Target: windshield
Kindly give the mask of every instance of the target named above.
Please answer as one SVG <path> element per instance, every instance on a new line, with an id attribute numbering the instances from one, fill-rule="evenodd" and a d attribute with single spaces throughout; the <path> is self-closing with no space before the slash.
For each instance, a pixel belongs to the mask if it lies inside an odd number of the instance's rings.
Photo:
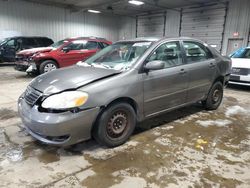
<path id="1" fill-rule="evenodd" d="M 230 57 L 233 58 L 250 58 L 250 49 L 244 48 L 242 48 L 233 53 Z"/>
<path id="2" fill-rule="evenodd" d="M 63 45 L 63 44 L 69 42 L 66 40 L 62 40 L 60 41 L 59 41 L 55 43 L 52 44 L 51 47 L 56 48 L 58 48 Z"/>
<path id="3" fill-rule="evenodd" d="M 8 41 L 9 39 L 10 38 L 6 38 L 1 40 L 0 41 L 0 45 L 2 45 Z"/>
<path id="4" fill-rule="evenodd" d="M 105 48 L 84 62 L 88 64 L 88 65 L 97 66 L 105 68 L 110 68 L 118 70 L 125 70 L 135 63 L 138 58 L 140 58 L 151 44 L 153 42 L 121 42 L 114 44 Z"/>

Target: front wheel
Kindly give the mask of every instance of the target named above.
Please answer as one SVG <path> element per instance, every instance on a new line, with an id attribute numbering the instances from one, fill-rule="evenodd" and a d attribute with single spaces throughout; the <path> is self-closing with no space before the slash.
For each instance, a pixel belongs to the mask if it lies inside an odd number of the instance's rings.
<path id="1" fill-rule="evenodd" d="M 98 141 L 99 144 L 104 145 L 110 147 L 115 147 L 120 145 L 126 142 L 129 138 L 133 132 L 136 124 L 136 115 L 134 110 L 131 105 L 130 105 L 126 103 L 117 103 L 107 108 L 101 115 L 97 121 L 97 123 L 95 127 L 94 126 L 93 134 L 94 138 Z"/>
<path id="2" fill-rule="evenodd" d="M 45 73 L 50 72 L 57 69 L 58 67 L 57 63 L 55 61 L 51 60 L 47 60 L 43 62 L 42 62 L 39 68 L 39 70 L 40 74 L 41 74 Z"/>
<path id="3" fill-rule="evenodd" d="M 202 101 L 203 106 L 208 110 L 216 110 L 220 105 L 222 101 L 223 97 L 223 86 L 221 82 L 216 82 L 211 88 L 208 95 L 207 99 L 204 101 Z"/>

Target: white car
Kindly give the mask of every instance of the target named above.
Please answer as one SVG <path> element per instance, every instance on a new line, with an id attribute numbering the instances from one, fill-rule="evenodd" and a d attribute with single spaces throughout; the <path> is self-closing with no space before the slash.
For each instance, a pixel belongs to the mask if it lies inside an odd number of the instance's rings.
<path id="1" fill-rule="evenodd" d="M 250 86 L 250 47 L 245 47 L 247 48 L 241 48 L 235 52 L 230 56 L 232 60 L 232 70 L 229 83 L 232 84 L 236 84 L 241 85 Z"/>

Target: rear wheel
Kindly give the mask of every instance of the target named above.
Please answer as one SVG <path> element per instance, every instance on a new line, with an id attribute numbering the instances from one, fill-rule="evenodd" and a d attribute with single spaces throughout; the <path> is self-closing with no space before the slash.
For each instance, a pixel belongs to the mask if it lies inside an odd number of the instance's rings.
<path id="1" fill-rule="evenodd" d="M 136 124 L 136 115 L 134 109 L 129 104 L 125 103 L 117 103 L 107 108 L 101 115 L 97 121 L 97 123 L 93 131 L 94 135 L 93 135 L 96 140 L 102 145 L 105 145 L 109 147 L 115 147 L 120 145 L 126 142 L 129 138 L 133 132 Z"/>
<path id="2" fill-rule="evenodd" d="M 58 69 L 58 66 L 56 62 L 52 60 L 47 60 L 43 62 L 42 62 L 39 68 L 39 70 L 40 74 L 41 74 L 53 71 L 54 70 Z"/>
<path id="3" fill-rule="evenodd" d="M 204 101 L 202 101 L 203 106 L 208 110 L 216 110 L 220 105 L 222 101 L 223 97 L 223 86 L 221 82 L 216 82 L 212 87 L 209 92 L 207 99 Z"/>

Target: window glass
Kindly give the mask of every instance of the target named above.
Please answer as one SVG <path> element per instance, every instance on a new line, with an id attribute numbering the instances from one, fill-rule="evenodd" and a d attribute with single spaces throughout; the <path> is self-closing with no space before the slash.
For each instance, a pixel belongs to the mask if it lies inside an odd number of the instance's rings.
<path id="1" fill-rule="evenodd" d="M 78 40 L 71 42 L 68 46 L 67 44 L 67 48 L 69 48 L 71 50 L 80 50 L 85 49 L 84 46 L 86 45 L 87 41 L 83 40 Z"/>
<path id="2" fill-rule="evenodd" d="M 250 49 L 246 49 L 245 53 L 244 58 L 246 58 L 250 59 Z"/>
<path id="3" fill-rule="evenodd" d="M 53 43 L 50 39 L 46 38 L 36 38 L 36 40 L 38 44 L 38 46 L 46 46 L 44 47 L 51 45 Z"/>
<path id="4" fill-rule="evenodd" d="M 64 44 L 70 42 L 66 40 L 62 40 L 60 41 L 59 41 L 55 43 L 54 43 L 50 46 L 54 48 L 59 48 L 60 47 Z"/>
<path id="5" fill-rule="evenodd" d="M 109 44 L 102 42 L 102 44 L 104 48 L 108 46 L 109 46 Z"/>
<path id="6" fill-rule="evenodd" d="M 97 49 L 98 49 L 98 43 L 94 41 L 88 41 L 86 45 L 85 44 L 84 49 L 92 50 Z"/>
<path id="7" fill-rule="evenodd" d="M 11 40 L 9 40 L 6 44 L 6 46 L 11 47 L 15 46 L 15 40 L 13 39 Z"/>
<path id="8" fill-rule="evenodd" d="M 31 38 L 23 38 L 23 42 L 22 45 L 25 46 L 29 47 L 36 46 L 37 45 L 35 40 Z"/>
<path id="9" fill-rule="evenodd" d="M 183 60 L 182 60 L 180 47 L 179 42 L 169 42 L 162 45 L 155 50 L 152 55 L 151 54 L 147 61 L 154 61 L 159 60 L 164 62 L 165 64 L 165 68 L 168 68 L 178 66 L 183 64 Z"/>
<path id="10" fill-rule="evenodd" d="M 206 47 L 201 45 L 201 44 L 194 42 L 184 42 L 184 47 L 186 54 L 188 64 L 189 63 L 194 62 L 198 62 L 206 60 L 211 58 L 212 57 L 211 53 Z"/>
<path id="11" fill-rule="evenodd" d="M 111 45 L 97 53 L 93 56 L 86 60 L 87 61 L 83 62 L 93 66 L 97 66 L 101 67 L 114 69 L 119 70 L 126 70 L 130 68 L 133 64 L 137 62 L 137 60 L 141 57 L 151 44 L 151 42 L 121 42 Z"/>

